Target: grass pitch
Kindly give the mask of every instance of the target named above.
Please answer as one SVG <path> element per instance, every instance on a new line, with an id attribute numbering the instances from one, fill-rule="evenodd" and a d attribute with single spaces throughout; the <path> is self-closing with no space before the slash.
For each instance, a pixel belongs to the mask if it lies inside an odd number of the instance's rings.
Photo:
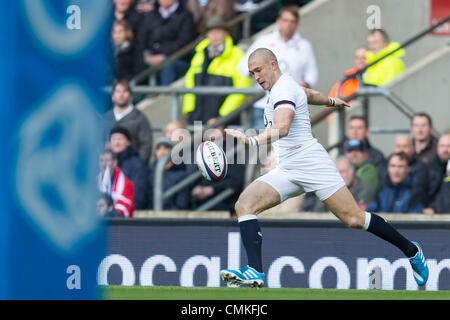
<path id="1" fill-rule="evenodd" d="M 153 287 L 135 286 L 108 286 L 104 288 L 104 298 L 112 300 L 450 300 L 450 291 L 417 291 L 395 290 L 363 290 L 321 289 L 289 288 L 267 288 L 223 287 L 214 288 L 204 287 L 151 286 Z"/>

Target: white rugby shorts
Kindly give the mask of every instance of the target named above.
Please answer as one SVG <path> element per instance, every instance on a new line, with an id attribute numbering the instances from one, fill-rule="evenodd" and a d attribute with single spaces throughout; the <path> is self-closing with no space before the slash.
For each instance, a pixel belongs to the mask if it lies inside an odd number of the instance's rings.
<path id="1" fill-rule="evenodd" d="M 316 142 L 290 158 L 286 161 L 282 161 L 277 167 L 266 174 L 256 179 L 256 181 L 262 181 L 272 186 L 280 195 L 281 202 L 291 197 L 297 196 L 307 192 L 315 192 L 316 196 L 322 201 L 327 199 L 343 186 L 345 186 L 345 183 L 338 171 L 334 162 L 320 143 Z"/>

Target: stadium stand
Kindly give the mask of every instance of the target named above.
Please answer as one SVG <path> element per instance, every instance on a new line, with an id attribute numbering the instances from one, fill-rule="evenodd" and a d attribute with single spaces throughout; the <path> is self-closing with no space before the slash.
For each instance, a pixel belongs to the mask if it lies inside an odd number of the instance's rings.
<path id="1" fill-rule="evenodd" d="M 337 149 L 343 147 L 343 137 L 351 117 L 358 116 L 367 120 L 372 139 L 370 146 L 379 148 L 379 153 L 389 155 L 393 149 L 394 137 L 400 133 L 406 133 L 406 129 L 402 129 L 401 125 L 409 122 L 412 114 L 424 111 L 420 108 L 425 103 L 417 103 L 412 99 L 404 100 L 400 98 L 409 97 L 409 93 L 417 94 L 412 84 L 423 71 L 429 80 L 431 75 L 441 80 L 444 75 L 441 70 L 437 70 L 434 65 L 443 62 L 450 52 L 442 38 L 434 37 L 427 33 L 414 40 L 415 46 L 406 49 L 407 54 L 404 59 L 405 69 L 403 73 L 379 87 L 369 88 L 353 96 L 355 106 L 344 114 L 334 113 L 330 119 L 331 112 L 311 109 L 314 133 L 320 141 L 328 141 L 328 150 L 332 153 Z M 302 21 L 302 34 L 310 39 L 315 49 L 319 71 L 326 66 L 327 73 L 320 72 L 317 89 L 328 92 L 337 79 L 341 79 L 352 52 L 366 44 L 367 29 L 356 26 L 362 18 L 353 16 L 343 8 L 350 4 L 337 1 L 310 1 L 299 10 Z M 138 104 L 138 108 L 155 122 L 157 128 L 161 128 L 172 119 L 185 122 L 180 113 L 181 92 L 171 96 L 164 94 L 156 94 L 148 86 L 139 86 L 137 92 L 145 98 Z M 383 25 L 392 38 L 404 40 L 427 27 L 416 18 L 407 33 L 398 28 L 405 16 L 400 16 L 395 20 Z M 246 50 L 252 42 L 263 34 L 272 32 L 276 26 L 274 18 L 273 24 L 248 38 L 241 39 L 238 45 L 242 50 Z M 347 43 L 339 52 L 329 49 L 326 39 L 342 38 Z M 327 16 L 330 11 L 335 12 L 330 23 L 343 19 L 349 22 L 345 24 L 334 23 L 334 27 L 319 25 L 322 16 Z M 383 110 L 388 110 L 393 116 L 383 120 L 384 125 L 378 128 L 381 120 L 379 113 L 373 111 L 372 105 Z M 430 99 L 431 116 L 435 114 L 435 102 L 440 96 L 427 94 L 418 100 Z M 446 130 L 445 123 L 438 117 L 433 134 L 437 138 L 440 131 Z M 351 1 L 355 8 L 364 8 L 369 5 L 367 1 Z M 180 88 L 183 84 L 184 79 L 179 79 L 166 88 Z M 424 14 L 413 5 L 411 14 L 416 17 Z M 352 30 L 351 38 L 342 37 L 348 30 Z M 366 94 L 362 96 L 364 91 L 377 96 L 370 97 Z M 279 2 L 277 8 L 289 3 Z M 378 31 L 369 35 L 384 35 Z M 243 22 L 238 14 L 235 21 Z M 398 96 L 396 88 L 403 93 Z M 167 93 L 171 90 L 160 87 Z M 160 132 L 154 132 L 155 137 L 159 136 Z M 194 43 L 188 53 L 193 51 Z M 372 156 L 369 161 L 376 161 Z M 386 3 L 387 8 L 392 4 Z"/>

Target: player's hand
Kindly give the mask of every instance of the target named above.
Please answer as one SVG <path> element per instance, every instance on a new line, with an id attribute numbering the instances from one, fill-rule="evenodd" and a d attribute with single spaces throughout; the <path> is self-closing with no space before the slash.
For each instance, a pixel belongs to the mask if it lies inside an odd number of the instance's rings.
<path id="1" fill-rule="evenodd" d="M 242 141 L 243 143 L 248 144 L 249 144 L 249 140 L 247 136 L 241 131 L 234 129 L 225 129 L 225 133 L 229 135 Z"/>
<path id="2" fill-rule="evenodd" d="M 334 98 L 335 100 L 335 104 L 334 106 L 330 106 L 330 105 L 325 106 L 325 108 L 331 110 L 338 109 L 344 107 L 351 107 L 351 105 L 349 103 L 342 100 L 338 98 Z"/>
<path id="3" fill-rule="evenodd" d="M 342 100 L 338 98 L 334 98 L 335 102 L 335 104 L 336 105 L 332 106 L 329 105 L 325 107 L 328 109 L 336 109 L 344 107 L 351 107 L 351 105 L 349 103 Z"/>
<path id="4" fill-rule="evenodd" d="M 338 98 L 335 98 L 335 107 L 337 108 L 346 107 L 350 107 L 352 106 L 348 103 Z"/>

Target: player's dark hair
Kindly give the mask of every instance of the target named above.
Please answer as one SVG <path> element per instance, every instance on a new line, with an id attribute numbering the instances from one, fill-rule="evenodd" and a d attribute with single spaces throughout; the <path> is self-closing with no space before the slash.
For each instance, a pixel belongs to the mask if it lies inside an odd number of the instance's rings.
<path id="1" fill-rule="evenodd" d="M 131 95 L 132 93 L 132 92 L 130 84 L 128 80 L 126 79 L 116 79 L 113 84 L 112 87 L 112 92 L 114 92 L 117 86 L 118 85 L 122 85 Z"/>
<path id="2" fill-rule="evenodd" d="M 424 112 L 420 112 L 413 114 L 413 116 L 411 118 L 411 126 L 415 117 L 423 117 L 427 118 L 428 122 L 430 127 L 433 127 L 432 120 L 431 116 L 428 114 Z"/>
<path id="3" fill-rule="evenodd" d="M 380 33 L 382 37 L 384 42 L 387 43 L 391 42 L 390 41 L 390 38 L 386 31 L 383 29 L 372 29 L 369 34 L 373 35 L 374 34 L 378 32 Z"/>
<path id="4" fill-rule="evenodd" d="M 388 163 L 390 162 L 391 158 L 395 156 L 399 158 L 401 160 L 406 162 L 409 167 L 410 165 L 410 158 L 406 153 L 402 152 L 396 152 L 398 153 L 393 153 L 388 157 L 387 162 Z"/>
<path id="5" fill-rule="evenodd" d="M 299 11 L 299 7 L 295 5 L 287 5 L 282 7 L 281 7 L 279 11 L 278 18 L 280 18 L 283 12 L 288 12 L 292 14 L 295 18 L 298 23 L 300 20 Z"/>
<path id="6" fill-rule="evenodd" d="M 361 116 L 352 116 L 349 121 L 349 122 L 356 119 L 356 120 L 360 120 L 364 122 L 364 125 L 366 129 L 368 129 L 368 125 L 367 120 L 365 117 Z"/>

